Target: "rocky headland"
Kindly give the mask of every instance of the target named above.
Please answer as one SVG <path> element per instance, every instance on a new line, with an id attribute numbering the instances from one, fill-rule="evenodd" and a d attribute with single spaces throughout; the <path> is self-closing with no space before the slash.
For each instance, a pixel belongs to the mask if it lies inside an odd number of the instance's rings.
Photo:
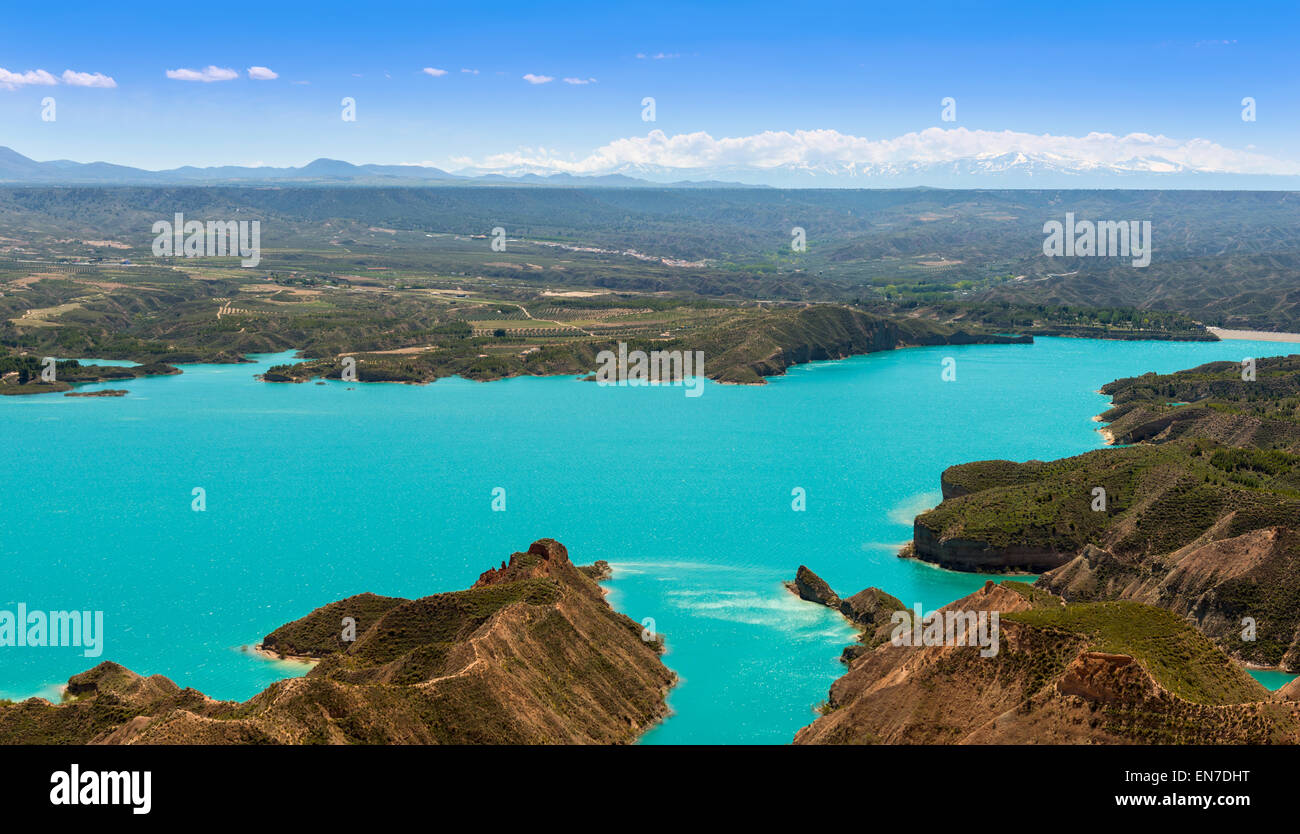
<path id="1" fill-rule="evenodd" d="M 1238 363 L 1214 363 L 1168 375 L 1149 374 L 1113 382 L 1103 388 L 1114 404 L 1102 417 L 1118 445 L 1058 461 L 984 461 L 951 467 L 942 474 L 943 504 L 916 517 L 910 555 L 957 570 L 1043 572 L 1036 585 L 1071 602 L 1131 600 L 1161 607 L 1189 620 L 1232 656 L 1258 666 L 1300 671 L 1300 356 L 1257 360 L 1252 380 Z"/>
<path id="2" fill-rule="evenodd" d="M 363 594 L 326 605 L 266 636 L 260 647 L 271 654 L 319 660 L 305 676 L 278 681 L 245 703 L 219 701 L 160 676 L 144 677 L 108 661 L 69 680 L 65 701 L 56 706 L 38 698 L 0 706 L 0 744 L 567 744 L 631 742 L 666 715 L 665 695 L 676 677 L 661 661 L 662 641 L 644 642 L 641 625 L 609 608 L 597 583 L 571 562 L 563 544 L 544 538 L 481 576 L 470 589 L 411 600 Z"/>

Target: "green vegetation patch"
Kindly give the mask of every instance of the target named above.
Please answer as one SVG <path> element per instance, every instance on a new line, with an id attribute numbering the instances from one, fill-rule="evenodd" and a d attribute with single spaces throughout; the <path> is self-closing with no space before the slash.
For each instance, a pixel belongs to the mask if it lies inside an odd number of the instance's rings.
<path id="1" fill-rule="evenodd" d="M 352 667 L 380 665 L 404 658 L 404 668 L 399 683 L 426 679 L 439 669 L 448 649 L 469 636 L 493 615 L 506 606 L 516 603 L 547 605 L 558 601 L 562 592 L 556 581 L 545 578 L 532 578 L 437 595 L 402 603 L 385 613 L 347 655 Z"/>
<path id="2" fill-rule="evenodd" d="M 1005 613 L 1003 619 L 1041 629 L 1055 630 L 1085 635 L 1092 650 L 1133 656 L 1143 665 L 1157 682 L 1176 695 L 1198 704 L 1219 705 L 1259 701 L 1268 699 L 1267 691 L 1204 636 L 1176 615 L 1166 610 L 1130 601 L 1091 602 Z"/>

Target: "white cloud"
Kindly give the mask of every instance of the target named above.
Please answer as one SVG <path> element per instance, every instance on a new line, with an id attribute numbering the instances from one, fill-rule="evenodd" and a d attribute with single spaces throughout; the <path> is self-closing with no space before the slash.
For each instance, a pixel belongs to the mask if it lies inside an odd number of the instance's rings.
<path id="1" fill-rule="evenodd" d="M 459 71 L 462 73 L 476 75 L 478 75 L 480 71 L 477 69 L 473 69 L 463 68 Z"/>
<path id="2" fill-rule="evenodd" d="M 62 81 L 71 86 L 102 88 L 116 88 L 117 84 L 113 78 L 100 73 L 78 72 L 68 69 L 62 73 Z"/>
<path id="3" fill-rule="evenodd" d="M 447 70 L 429 67 L 425 67 L 421 72 L 434 77 L 439 77 L 447 75 Z"/>
<path id="4" fill-rule="evenodd" d="M 29 85 L 52 86 L 58 83 L 56 77 L 44 70 L 29 70 L 25 72 L 19 73 L 0 68 L 0 87 L 9 90 L 14 90 L 19 87 Z"/>
<path id="5" fill-rule="evenodd" d="M 637 53 L 635 57 L 642 60 L 650 59 L 653 60 L 659 60 L 674 59 L 680 57 L 680 53 L 668 53 L 660 52 L 652 55 L 648 55 L 645 53 Z"/>
<path id="6" fill-rule="evenodd" d="M 0 67 L 0 89 L 15 90 L 24 86 L 56 86 L 60 79 L 44 69 L 13 72 Z M 66 69 L 61 76 L 63 82 L 70 86 L 104 88 L 114 88 L 118 85 L 113 78 L 101 73 L 81 72 Z"/>
<path id="7" fill-rule="evenodd" d="M 277 73 L 266 67 L 262 66 L 252 66 L 247 69 L 249 79 L 257 80 L 273 80 L 279 77 Z"/>
<path id="8" fill-rule="evenodd" d="M 597 82 L 595 78 L 587 78 L 585 79 L 581 78 L 567 77 L 563 79 L 564 83 L 572 85 L 585 85 Z"/>
<path id="9" fill-rule="evenodd" d="M 565 158 L 544 149 L 529 149 L 490 155 L 478 161 L 463 160 L 472 167 L 485 171 L 524 170 L 546 173 L 600 174 L 635 168 L 685 171 L 730 168 L 823 172 L 851 176 L 888 166 L 921 165 L 1022 154 L 1045 163 L 1084 170 L 1106 166 L 1145 172 L 1184 170 L 1219 173 L 1300 175 L 1300 163 L 1227 147 L 1202 138 L 1179 140 L 1160 135 L 1133 133 L 1121 136 L 1094 132 L 1083 137 L 934 127 L 889 139 L 875 140 L 827 130 L 769 131 L 747 136 L 715 138 L 704 131 L 670 136 L 657 129 L 645 136 L 617 139 L 577 159 Z"/>
<path id="10" fill-rule="evenodd" d="M 543 75 L 538 75 L 531 73 L 529 73 L 522 76 L 523 80 L 535 85 L 545 84 L 553 81 L 554 77 Z"/>
<path id="11" fill-rule="evenodd" d="M 211 65 L 201 70 L 185 69 L 166 70 L 166 77 L 174 80 L 202 82 L 206 83 L 232 80 L 238 77 L 238 72 L 232 69 L 218 67 Z"/>

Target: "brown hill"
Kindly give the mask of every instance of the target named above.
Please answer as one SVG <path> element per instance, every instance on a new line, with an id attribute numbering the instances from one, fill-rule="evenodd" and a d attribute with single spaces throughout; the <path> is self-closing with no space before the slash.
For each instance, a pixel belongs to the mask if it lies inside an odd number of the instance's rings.
<path id="1" fill-rule="evenodd" d="M 833 684 L 823 715 L 796 734 L 795 744 L 848 744 L 1199 743 L 1211 744 L 1294 743 L 1300 740 L 1300 703 L 1273 697 L 1201 635 L 1169 612 L 1136 603 L 1071 604 L 1019 583 L 990 584 L 941 611 L 1000 612 L 999 652 L 986 658 L 976 646 L 900 646 L 886 643 L 853 659 L 848 672 Z"/>
<path id="2" fill-rule="evenodd" d="M 660 661 L 661 642 L 643 642 L 640 625 L 609 608 L 598 585 L 570 561 L 564 546 L 545 538 L 486 573 L 470 589 L 407 601 L 364 594 L 327 605 L 267 636 L 263 647 L 281 653 L 321 658 L 319 664 L 303 677 L 278 681 L 245 703 L 215 701 L 159 676 L 145 678 L 107 661 L 69 681 L 67 701 L 56 706 L 38 699 L 0 707 L 0 742 L 61 744 L 410 743 L 618 743 L 631 741 L 666 714 L 664 695 L 676 678 Z M 356 620 L 356 639 L 342 640 L 344 616 Z"/>

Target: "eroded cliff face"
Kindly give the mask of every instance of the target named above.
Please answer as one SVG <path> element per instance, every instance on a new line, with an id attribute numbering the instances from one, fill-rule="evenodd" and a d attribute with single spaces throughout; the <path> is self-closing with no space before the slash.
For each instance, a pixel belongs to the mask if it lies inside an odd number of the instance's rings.
<path id="1" fill-rule="evenodd" d="M 563 545 L 545 538 L 484 575 L 468 590 L 409 600 L 362 595 L 330 604 L 269 634 L 263 647 L 285 654 L 320 658 L 319 664 L 305 676 L 277 682 L 244 704 L 217 701 L 158 676 L 146 678 L 107 662 L 69 681 L 70 700 L 57 706 L 35 699 L 0 708 L 0 743 L 302 744 L 309 743 L 433 744 L 438 743 L 622 743 L 631 741 L 666 714 L 665 694 L 676 678 L 660 661 L 661 644 L 643 642 L 641 625 L 609 608 L 598 585 L 572 563 Z M 356 640 L 341 640 L 343 616 L 356 619 Z"/>
<path id="2" fill-rule="evenodd" d="M 1300 532 L 1285 527 L 1264 527 L 1231 536 L 1231 516 L 1215 529 L 1169 554 L 1118 555 L 1106 549 L 1088 545 L 1071 561 L 1041 576 L 1037 585 L 1068 599 L 1082 601 L 1110 599 L 1134 600 L 1166 608 L 1188 619 L 1234 657 L 1246 661 L 1300 671 Z"/>
<path id="3" fill-rule="evenodd" d="M 998 545 L 978 539 L 944 535 L 943 531 L 932 529 L 919 519 L 914 522 L 913 554 L 916 558 L 937 564 L 948 569 L 975 572 L 1043 572 L 1059 566 L 1070 560 L 1074 554 L 1068 552 L 1060 552 L 1051 547 L 1019 544 Z"/>
<path id="4" fill-rule="evenodd" d="M 988 658 L 976 646 L 902 646 L 885 643 L 853 659 L 848 672 L 834 683 L 823 715 L 796 734 L 795 744 L 1077 744 L 1188 743 L 1219 744 L 1290 743 L 1300 742 L 1300 701 L 1271 696 L 1195 631 L 1160 609 L 1128 603 L 1106 603 L 1125 607 L 1113 610 L 1071 604 L 1039 591 L 992 584 L 940 610 L 1000 612 L 1000 651 Z M 1123 645 L 1129 652 L 1107 650 L 1111 644 Z"/>

